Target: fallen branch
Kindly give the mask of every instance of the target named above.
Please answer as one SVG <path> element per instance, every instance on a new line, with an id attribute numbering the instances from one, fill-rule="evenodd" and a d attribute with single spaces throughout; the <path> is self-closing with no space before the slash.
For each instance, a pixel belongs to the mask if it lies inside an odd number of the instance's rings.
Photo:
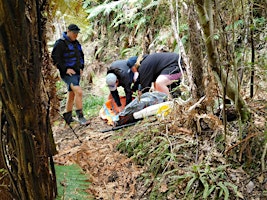
<path id="1" fill-rule="evenodd" d="M 226 154 L 234 148 L 242 143 L 243 143 L 254 137 L 258 135 L 260 133 L 255 133 L 253 134 L 252 134 L 248 136 L 247 137 L 236 144 L 232 146 L 225 151 L 225 155 Z"/>
<path id="2" fill-rule="evenodd" d="M 205 96 L 201 97 L 198 102 L 197 102 L 188 109 L 188 112 L 190 112 L 201 104 L 201 102 L 206 98 L 206 94 Z"/>

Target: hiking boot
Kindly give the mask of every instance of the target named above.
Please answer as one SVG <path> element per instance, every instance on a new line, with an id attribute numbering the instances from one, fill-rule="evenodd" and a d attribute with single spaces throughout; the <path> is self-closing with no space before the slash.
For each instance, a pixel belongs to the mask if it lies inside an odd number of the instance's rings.
<path id="1" fill-rule="evenodd" d="M 87 124 L 87 120 L 84 118 L 82 110 L 76 110 L 76 114 L 80 124 L 82 125 L 86 125 Z"/>
<path id="2" fill-rule="evenodd" d="M 72 118 L 72 111 L 70 111 L 68 112 L 63 113 L 63 117 L 65 121 L 68 125 L 75 120 Z"/>
<path id="3" fill-rule="evenodd" d="M 86 119 L 83 117 L 79 117 L 81 118 L 78 118 L 80 125 L 86 125 L 88 123 Z"/>

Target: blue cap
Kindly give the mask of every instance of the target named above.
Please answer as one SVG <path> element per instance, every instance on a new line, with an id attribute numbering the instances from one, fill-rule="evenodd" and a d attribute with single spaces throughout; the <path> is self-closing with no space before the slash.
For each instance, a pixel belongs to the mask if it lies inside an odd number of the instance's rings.
<path id="1" fill-rule="evenodd" d="M 134 57 L 130 57 L 127 62 L 127 66 L 130 68 L 132 68 L 135 64 L 138 58 L 137 56 L 132 56 Z"/>

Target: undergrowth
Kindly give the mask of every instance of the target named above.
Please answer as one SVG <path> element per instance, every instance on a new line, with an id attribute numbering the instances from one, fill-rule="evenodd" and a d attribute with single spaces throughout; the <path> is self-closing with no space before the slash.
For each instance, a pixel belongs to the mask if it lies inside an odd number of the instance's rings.
<path id="1" fill-rule="evenodd" d="M 160 123 L 144 123 L 133 130 L 129 129 L 123 132 L 121 140 L 117 147 L 119 151 L 125 153 L 134 160 L 138 164 L 146 167 L 147 171 L 139 177 L 140 184 L 141 182 L 146 189 L 137 198 L 141 199 L 145 197 L 151 199 L 182 199 L 186 200 L 197 199 L 222 199 L 226 200 L 244 198 L 238 185 L 238 179 L 234 179 L 233 171 L 242 165 L 234 166 L 223 153 L 224 147 L 222 137 L 222 133 L 218 133 L 211 135 L 191 135 L 183 133 L 171 133 L 171 128 L 168 123 Z"/>
<path id="2" fill-rule="evenodd" d="M 83 100 L 83 108 L 84 112 L 87 116 L 92 117 L 98 116 L 99 112 L 99 111 L 103 105 L 105 101 L 105 98 L 103 97 L 93 95 L 89 94 Z"/>

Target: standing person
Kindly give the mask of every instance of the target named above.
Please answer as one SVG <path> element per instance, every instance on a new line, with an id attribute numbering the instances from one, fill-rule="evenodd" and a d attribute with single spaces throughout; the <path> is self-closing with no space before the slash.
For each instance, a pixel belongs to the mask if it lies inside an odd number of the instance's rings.
<path id="1" fill-rule="evenodd" d="M 134 75 L 127 65 L 127 60 L 118 60 L 113 62 L 107 72 L 106 81 L 106 83 L 110 91 L 109 99 L 114 99 L 118 108 L 117 112 L 121 112 L 123 109 L 119 94 L 117 88 L 117 87 L 121 86 L 125 89 L 124 90 L 126 97 L 126 105 L 130 103 L 132 100 L 132 94 L 131 85 L 133 82 L 133 77 Z"/>
<path id="2" fill-rule="evenodd" d="M 153 82 L 154 84 L 154 89 L 157 91 L 162 92 L 170 96 L 170 91 L 168 86 L 174 85 L 179 86 L 179 80 L 182 74 L 179 67 L 178 62 L 181 58 L 178 54 L 169 52 L 162 52 L 160 53 L 155 53 L 138 57 L 136 56 L 129 58 L 127 64 L 132 70 L 135 74 L 139 74 L 137 80 L 140 84 L 143 92 L 147 92 L 150 88 Z M 182 66 L 182 62 L 181 63 Z"/>
<path id="3" fill-rule="evenodd" d="M 79 31 L 80 33 L 80 28 L 74 24 L 70 24 L 66 32 L 63 32 L 62 38 L 58 39 L 55 44 L 52 51 L 52 59 L 54 64 L 58 69 L 60 73 L 61 79 L 65 82 L 68 89 L 68 95 L 66 105 L 66 111 L 63 115 L 65 120 L 68 125 L 73 121 L 72 114 L 73 105 L 75 104 L 76 110 L 76 114 L 81 125 L 86 125 L 87 121 L 84 117 L 82 109 L 83 108 L 82 97 L 83 93 L 82 89 L 79 84 L 80 82 L 80 77 L 82 74 L 84 67 L 84 54 L 81 46 L 77 38 Z"/>

